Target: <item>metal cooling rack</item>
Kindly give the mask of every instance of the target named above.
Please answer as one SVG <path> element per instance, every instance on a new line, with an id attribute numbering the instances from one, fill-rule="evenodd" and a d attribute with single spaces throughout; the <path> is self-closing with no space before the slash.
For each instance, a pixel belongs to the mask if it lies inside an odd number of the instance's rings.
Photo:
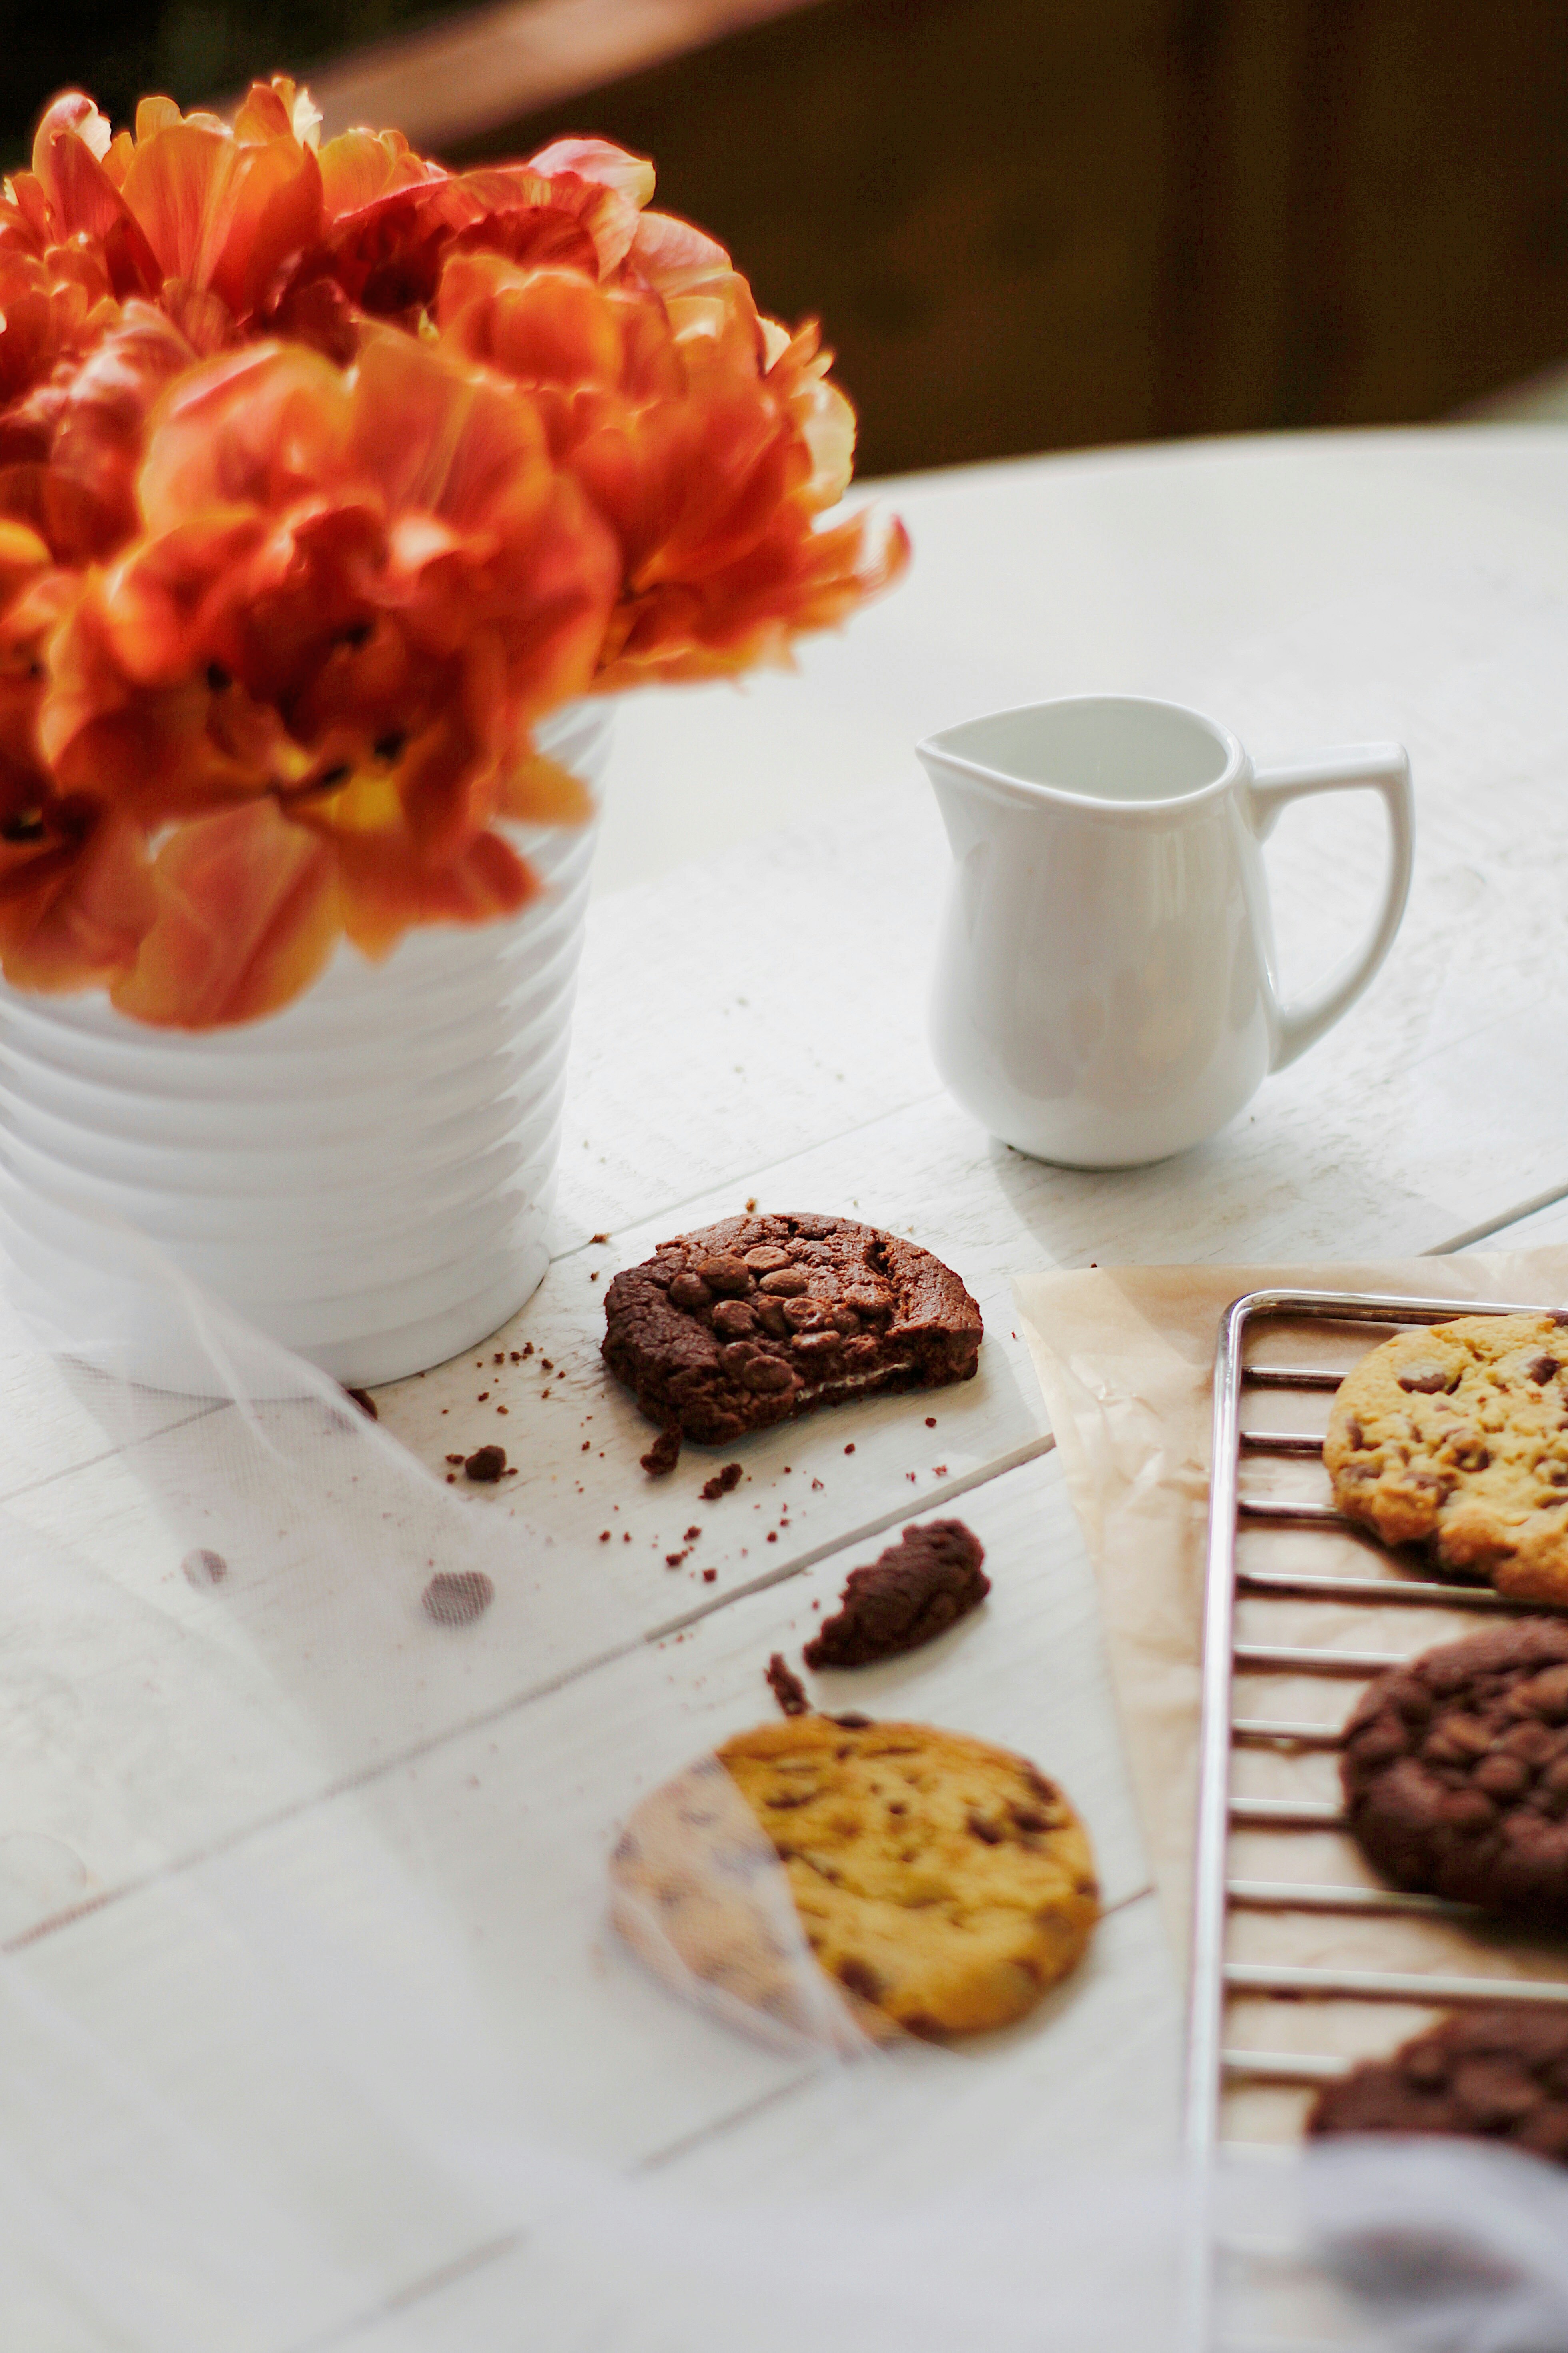
<path id="1" fill-rule="evenodd" d="M 1344 1830 L 1346 1820 L 1336 1804 L 1231 1796 L 1231 1758 L 1236 1745 L 1337 1751 L 1342 1736 L 1331 1726 L 1234 1716 L 1233 1686 L 1237 1671 L 1366 1678 L 1405 1662 L 1401 1654 L 1305 1646 L 1238 1644 L 1234 1637 L 1237 1600 L 1246 1595 L 1503 1614 L 1539 1613 L 1542 1604 L 1511 1601 L 1485 1588 L 1412 1577 L 1255 1569 L 1237 1563 L 1237 1527 L 1273 1524 L 1350 1530 L 1353 1525 L 1328 1504 L 1242 1495 L 1239 1472 L 1244 1457 L 1321 1457 L 1321 1437 L 1244 1429 L 1243 1398 L 1248 1389 L 1337 1390 L 1345 1372 L 1245 1362 L 1247 1336 L 1268 1321 L 1358 1323 L 1393 1331 L 1470 1315 L 1531 1313 L 1527 1305 L 1265 1289 L 1237 1299 L 1224 1315 L 1215 1366 L 1184 2127 L 1198 2182 L 1206 2181 L 1217 2150 L 1221 2089 L 1227 2079 L 1314 2086 L 1347 2072 L 1342 2058 L 1225 2048 L 1225 2002 L 1232 1992 L 1455 2006 L 1514 2002 L 1568 2004 L 1568 1983 L 1376 1969 L 1342 1970 L 1227 1961 L 1226 1924 L 1232 1909 L 1477 1920 L 1477 1908 L 1435 1897 L 1379 1889 L 1230 1878 L 1227 1848 L 1232 1829 Z M 1205 2217 L 1193 2233 L 1186 2335 L 1193 2353 L 1209 2353 L 1212 2338 L 1212 2247 Z M 1280 2339 L 1278 2353 L 1297 2353 L 1297 2347 Z"/>

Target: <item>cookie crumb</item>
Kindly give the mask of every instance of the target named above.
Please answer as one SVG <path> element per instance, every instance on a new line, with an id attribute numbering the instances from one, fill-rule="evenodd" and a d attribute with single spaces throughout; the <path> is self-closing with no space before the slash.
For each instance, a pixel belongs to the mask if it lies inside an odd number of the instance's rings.
<path id="1" fill-rule="evenodd" d="M 810 1713 L 810 1704 L 805 1687 L 800 1679 L 788 1665 L 782 1653 L 776 1651 L 771 1655 L 764 1677 L 782 1712 L 787 1718 Z"/>
<path id="2" fill-rule="evenodd" d="M 722 1494 L 731 1492 L 738 1486 L 743 1474 L 742 1464 L 731 1461 L 707 1481 L 700 1491 L 702 1500 L 716 1500 Z"/>
<path id="3" fill-rule="evenodd" d="M 504 1450 L 497 1444 L 486 1444 L 465 1458 L 463 1467 L 466 1476 L 471 1481 L 486 1483 L 498 1482 L 507 1466 Z"/>
<path id="4" fill-rule="evenodd" d="M 701 1534 L 700 1525 L 693 1525 L 685 1531 L 683 1536 L 683 1541 L 689 1544 L 698 1539 Z"/>
<path id="5" fill-rule="evenodd" d="M 181 1568 L 187 1581 L 197 1589 L 209 1588 L 223 1581 L 228 1574 L 227 1563 L 222 1555 L 209 1548 L 198 1548 L 191 1551 L 182 1560 Z"/>
<path id="6" fill-rule="evenodd" d="M 688 1550 L 679 1550 L 665 1556 L 665 1563 L 668 1568 L 676 1568 L 681 1566 L 689 1556 Z"/>
<path id="7" fill-rule="evenodd" d="M 374 1421 L 379 1419 L 378 1409 L 374 1399 L 365 1388 L 346 1388 L 344 1392 L 368 1418 Z"/>
<path id="8" fill-rule="evenodd" d="M 610 1235 L 606 1232 L 596 1232 L 589 1238 L 591 1246 L 601 1246 L 607 1245 L 610 1240 Z"/>
<path id="9" fill-rule="evenodd" d="M 745 1209 L 748 1213 L 755 1211 L 757 1205 L 757 1197 L 748 1197 L 744 1205 Z"/>
<path id="10" fill-rule="evenodd" d="M 716 1581 L 717 1574 L 717 1569 L 710 1567 L 702 1571 L 702 1580 L 707 1583 L 712 1583 Z"/>
<path id="11" fill-rule="evenodd" d="M 647 1451 L 640 1457 L 640 1465 L 649 1476 L 657 1477 L 666 1475 L 675 1468 L 681 1449 L 682 1436 L 679 1424 L 671 1423 L 662 1430 Z"/>
<path id="12" fill-rule="evenodd" d="M 466 1570 L 458 1572 L 438 1572 L 427 1584 L 421 1598 L 426 1613 L 435 1623 L 456 1626 L 473 1622 L 487 1609 L 494 1597 L 494 1585 L 489 1577 L 482 1571 Z"/>

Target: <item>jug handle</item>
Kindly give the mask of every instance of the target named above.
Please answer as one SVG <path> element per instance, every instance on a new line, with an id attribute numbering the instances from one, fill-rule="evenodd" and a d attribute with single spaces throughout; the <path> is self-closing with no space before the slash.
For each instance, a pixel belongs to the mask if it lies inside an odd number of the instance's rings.
<path id="1" fill-rule="evenodd" d="M 1278 1007 L 1278 1028 L 1270 1071 L 1287 1067 L 1337 1021 L 1366 987 L 1388 955 L 1406 905 L 1413 871 L 1415 812 L 1408 758 L 1404 747 L 1392 742 L 1346 746 L 1290 761 L 1254 774 L 1247 791 L 1252 828 L 1260 840 L 1266 839 L 1284 805 L 1313 793 L 1375 789 L 1384 801 L 1390 828 L 1390 861 L 1381 906 L 1370 936 L 1362 947 L 1343 961 L 1315 991 Z"/>

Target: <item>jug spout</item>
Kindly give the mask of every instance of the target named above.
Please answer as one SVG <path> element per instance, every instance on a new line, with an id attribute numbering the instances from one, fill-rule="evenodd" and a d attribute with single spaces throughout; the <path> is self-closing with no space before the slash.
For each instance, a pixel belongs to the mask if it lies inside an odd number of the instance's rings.
<path id="1" fill-rule="evenodd" d="M 916 753 L 931 782 L 946 834 L 955 860 L 962 862 L 989 829 L 985 797 L 973 774 L 951 754 L 942 736 L 933 736 L 916 745 Z"/>

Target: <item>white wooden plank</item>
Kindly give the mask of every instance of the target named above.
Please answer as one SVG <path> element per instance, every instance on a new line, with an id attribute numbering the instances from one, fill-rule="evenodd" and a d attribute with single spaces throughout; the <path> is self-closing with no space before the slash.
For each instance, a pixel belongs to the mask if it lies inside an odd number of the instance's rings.
<path id="1" fill-rule="evenodd" d="M 799 2066 L 691 2013 L 610 1946 L 602 1926 L 605 1856 L 637 1794 L 715 1740 L 769 1712 L 761 1672 L 771 1649 L 795 1646 L 838 1591 L 845 1556 L 472 1731 L 36 1938 L 0 1968 L 12 2050 L 27 2017 L 27 2063 L 0 2071 L 0 2141 L 27 2148 L 41 2182 L 61 2189 L 87 2130 L 146 2134 L 142 2189 L 154 2237 L 217 2231 L 215 2270 L 239 2220 L 226 2201 L 241 2186 L 283 2254 L 277 2293 L 259 2306 L 303 2337 L 461 2257 L 472 2240 L 473 2187 L 452 2153 L 479 2134 L 501 2211 L 487 2211 L 490 2237 L 514 2219 L 523 2179 L 506 2177 L 508 2137 L 525 2117 L 558 2150 L 624 2166 L 688 2141 L 799 2075 Z M 919 1655 L 856 1675 L 820 1678 L 823 1696 L 954 1724 L 1026 1749 L 1064 1782 L 1091 1825 L 1109 1901 L 1124 1903 L 1148 1885 L 1109 1704 L 1092 1580 L 1053 1461 L 990 1483 L 969 1507 L 995 1578 L 986 1609 Z M 1043 2094 L 1034 2050 L 1068 2107 L 1098 2069 L 1114 2012 L 1114 2044 L 1152 2031 L 1163 1994 L 1147 1947 L 1110 1926 L 1082 1988 L 976 2058 L 991 2087 L 976 2105 L 952 2075 L 902 2095 L 936 2132 L 943 2100 L 974 2126 L 1024 2069 L 1029 2131 Z M 120 2217 L 119 2191 L 100 2182 L 80 2194 L 84 2228 L 101 2193 Z M 193 2146 L 224 2192 L 196 2192 L 188 2158 Z M 184 1762 L 223 1781 L 224 1765 L 180 1739 Z M 397 1705 L 380 1661 L 365 1661 L 385 1705 Z M 159 2205 L 163 2189 L 191 2200 L 182 2217 Z"/>

